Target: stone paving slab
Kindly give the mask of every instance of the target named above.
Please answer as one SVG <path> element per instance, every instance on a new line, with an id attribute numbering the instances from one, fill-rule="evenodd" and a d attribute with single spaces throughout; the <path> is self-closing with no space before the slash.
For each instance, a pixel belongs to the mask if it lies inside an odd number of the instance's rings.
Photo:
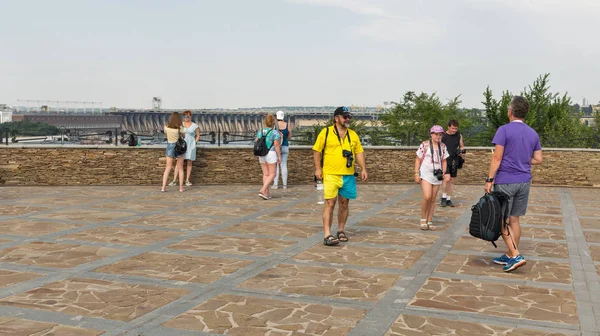
<path id="1" fill-rule="evenodd" d="M 273 239 L 263 238 L 241 237 L 235 237 L 211 235 L 203 235 L 202 237 L 186 240 L 168 247 L 172 249 L 199 251 L 232 254 L 239 254 L 255 256 L 267 256 L 273 253 L 284 249 L 294 244 L 293 241 Z"/>
<path id="2" fill-rule="evenodd" d="M 0 216 L 13 216 L 24 215 L 33 213 L 50 209 L 51 208 L 38 206 L 33 206 L 13 205 L 9 204 L 7 205 L 3 205 L 0 209 Z"/>
<path id="3" fill-rule="evenodd" d="M 595 229 L 600 230 L 600 218 L 580 218 L 580 222 L 582 227 L 585 229 Z"/>
<path id="4" fill-rule="evenodd" d="M 485 282 L 438 278 L 429 278 L 414 298 L 408 305 L 439 309 L 455 310 L 489 315 L 573 324 L 578 324 L 577 309 L 574 293 L 564 290 L 556 290 L 526 286 L 504 284 L 500 282 Z"/>
<path id="5" fill-rule="evenodd" d="M 0 233 L 21 236 L 28 236 L 33 237 L 42 236 L 51 233 L 68 230 L 81 227 L 81 225 L 75 224 L 55 222 L 39 220 L 19 219 L 14 219 L 12 220 L 9 219 L 0 221 Z"/>
<path id="6" fill-rule="evenodd" d="M 0 270 L 0 288 L 4 288 L 26 281 L 38 278 L 44 275 L 30 272 L 21 272 L 6 270 Z"/>
<path id="7" fill-rule="evenodd" d="M 69 209 L 59 210 L 49 213 L 33 216 L 30 218 L 45 219 L 50 219 L 74 221 L 81 223 L 93 223 L 110 221 L 129 216 L 134 215 L 136 212 L 110 212 L 99 210 L 89 210 L 86 208 Z"/>
<path id="8" fill-rule="evenodd" d="M 0 250 L 0 262 L 60 268 L 69 268 L 97 260 L 123 252 L 124 250 L 102 247 L 86 246 L 58 243 L 33 242 L 13 247 Z"/>
<path id="9" fill-rule="evenodd" d="M 562 216 L 548 216 L 540 215 L 536 216 L 529 213 L 527 215 L 520 218 L 520 223 L 523 225 L 537 225 L 556 226 L 561 227 L 564 225 L 562 220 Z"/>
<path id="10" fill-rule="evenodd" d="M 419 230 L 421 192 L 418 185 L 359 184 L 358 200 L 352 201 L 346 231 L 351 241 L 332 247 L 322 246 L 321 206 L 316 204 L 315 187 L 308 185 L 272 190 L 273 200 L 265 201 L 257 196 L 259 186 L 190 186 L 182 194 L 173 186 L 165 195 L 155 187 L 0 187 L 0 335 L 202 335 L 339 335 L 362 336 L 403 335 L 600 335 L 600 212 L 600 189 L 532 187 L 528 215 L 521 218 L 523 236 L 519 247 L 528 264 L 512 273 L 505 273 L 490 259 L 506 250 L 501 241 L 497 250 L 490 243 L 470 237 L 467 232 L 471 206 L 482 194 L 482 186 L 458 186 L 452 200 L 457 207 L 436 208 L 434 233 Z"/>
<path id="11" fill-rule="evenodd" d="M 428 233 L 402 232 L 396 232 L 380 230 L 374 230 L 356 229 L 349 236 L 353 242 L 399 245 L 414 246 L 412 245 L 428 246 L 434 243 L 440 236 Z"/>
<path id="12" fill-rule="evenodd" d="M 537 256 L 551 258 L 560 258 L 567 259 L 564 257 L 568 256 L 568 245 L 565 243 L 546 241 L 538 241 L 532 240 L 525 244 L 521 244 L 520 250 L 524 255 L 531 256 Z M 475 251 L 479 252 L 498 253 L 502 251 L 502 242 L 496 243 L 500 247 L 496 248 L 489 242 L 469 236 L 462 236 L 453 247 L 454 250 Z"/>
<path id="13" fill-rule="evenodd" d="M 348 244 L 333 249 L 319 243 L 313 247 L 293 257 L 296 260 L 302 261 L 323 262 L 339 264 L 346 264 L 370 267 L 401 269 L 410 269 L 414 264 L 425 252 L 421 251 L 365 247 Z"/>
<path id="14" fill-rule="evenodd" d="M 178 232 L 169 232 L 134 228 L 116 227 L 100 227 L 98 228 L 92 229 L 64 236 L 59 240 L 73 240 L 97 242 L 110 243 L 138 246 L 147 245 L 180 235 Z"/>
<path id="15" fill-rule="evenodd" d="M 73 278 L 68 280 L 54 283 L 0 300 L 0 305 L 12 306 L 57 311 L 73 315 L 80 315 L 125 321 L 130 321 L 157 308 L 188 294 L 188 290 L 139 285 L 132 285 L 124 283 L 78 278 Z"/>
<path id="16" fill-rule="evenodd" d="M 52 323 L 39 322 L 28 320 L 13 318 L 0 317 L 0 335 L 12 335 L 16 336 L 21 335 L 50 335 L 73 336 L 94 336 L 101 335 L 104 331 L 93 330 L 75 327 L 66 326 L 58 324 Z"/>
<path id="17" fill-rule="evenodd" d="M 223 334 L 244 336 L 253 335 L 346 335 L 358 322 L 366 314 L 363 310 L 315 304 L 310 304 L 268 299 L 228 295 L 219 295 L 168 322 L 164 326 L 175 328 L 180 328 Z"/>
<path id="18" fill-rule="evenodd" d="M 252 261 L 230 259 L 180 255 L 176 254 L 156 253 L 152 252 L 139 255 L 135 257 L 121 261 L 115 264 L 97 269 L 96 272 L 116 274 L 121 274 L 136 275 L 159 278 L 184 282 L 191 282 L 208 284 L 219 279 L 253 263 Z"/>
<path id="19" fill-rule="evenodd" d="M 382 228 L 400 229 L 415 230 L 420 230 L 420 223 L 418 217 L 408 218 L 396 218 L 373 216 L 375 217 L 370 217 L 356 225 L 360 226 L 364 226 Z M 440 222 L 439 219 L 436 219 L 436 231 L 444 231 L 453 223 L 452 219 L 445 223 Z"/>
<path id="20" fill-rule="evenodd" d="M 593 260 L 597 262 L 600 262 L 600 246 L 590 246 L 591 255 Z"/>
<path id="21" fill-rule="evenodd" d="M 248 280 L 241 284 L 239 288 L 248 288 L 280 292 L 362 300 L 375 301 L 382 298 L 386 291 L 390 289 L 399 276 L 397 275 L 347 269 L 319 267 L 300 265 L 281 264 Z"/>
<path id="22" fill-rule="evenodd" d="M 130 220 L 121 222 L 121 225 L 128 226 L 137 226 L 142 227 L 144 226 L 156 228 L 171 229 L 191 231 L 199 230 L 211 226 L 220 224 L 224 221 L 222 219 L 208 218 L 203 218 L 192 216 L 185 216 L 185 214 L 172 215 L 160 214 L 153 215 L 145 216 Z"/>
<path id="23" fill-rule="evenodd" d="M 454 335 L 471 336 L 475 335 L 494 336 L 558 336 L 569 335 L 560 333 L 530 330 L 521 328 L 466 322 L 457 323 L 457 321 L 442 318 L 418 316 L 414 315 L 401 315 L 394 323 L 385 336 L 402 336 L 406 335 L 417 336 L 442 335 Z"/>
<path id="24" fill-rule="evenodd" d="M 543 282 L 568 284 L 572 284 L 571 277 L 570 266 L 568 262 L 561 263 L 548 261 L 528 261 L 527 269 L 518 269 L 510 273 L 498 272 L 498 267 L 489 257 L 485 256 L 454 254 L 450 253 L 444 259 L 441 264 L 437 267 L 436 271 L 460 274 L 466 274 L 480 276 L 484 276 L 527 280 Z"/>
<path id="25" fill-rule="evenodd" d="M 287 224 L 266 223 L 258 221 L 251 222 L 245 222 L 231 226 L 219 231 L 240 233 L 249 235 L 258 234 L 280 237 L 284 237 L 307 238 L 322 230 L 322 228 L 315 226 L 310 226 L 298 224 L 293 224 L 285 223 Z"/>

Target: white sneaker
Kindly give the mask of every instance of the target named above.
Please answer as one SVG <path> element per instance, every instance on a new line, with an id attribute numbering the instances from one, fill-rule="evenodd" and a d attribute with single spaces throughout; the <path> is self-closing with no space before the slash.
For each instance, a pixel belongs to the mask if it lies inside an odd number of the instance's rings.
<path id="1" fill-rule="evenodd" d="M 287 185 L 283 185 L 282 189 L 283 187 L 283 189 L 287 189 Z"/>
<path id="2" fill-rule="evenodd" d="M 177 181 L 174 181 L 170 183 L 169 182 L 168 186 L 176 186 L 177 185 Z"/>
<path id="3" fill-rule="evenodd" d="M 278 185 L 272 185 L 272 189 L 278 189 Z"/>
<path id="4" fill-rule="evenodd" d="M 188 181 L 184 183 L 186 184 L 184 185 L 188 186 L 192 186 L 192 183 Z"/>

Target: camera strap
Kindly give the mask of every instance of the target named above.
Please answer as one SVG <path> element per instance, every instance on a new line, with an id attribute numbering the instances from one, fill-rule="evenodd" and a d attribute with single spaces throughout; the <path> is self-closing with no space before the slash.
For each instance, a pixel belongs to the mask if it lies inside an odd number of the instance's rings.
<path id="1" fill-rule="evenodd" d="M 339 143 L 342 148 L 343 151 L 344 147 L 343 149 L 343 143 L 345 138 L 348 138 L 348 142 L 350 146 L 350 151 L 352 151 L 351 139 L 350 138 L 349 133 L 349 129 L 346 129 L 346 133 L 343 140 L 340 136 L 336 125 L 334 123 L 335 132 L 334 132 L 336 135 Z"/>
<path id="2" fill-rule="evenodd" d="M 432 140 L 431 139 L 429 140 L 430 146 L 431 156 L 432 164 L 435 171 L 434 153 Z M 442 157 L 441 146 L 439 142 L 438 143 L 438 149 L 440 160 L 440 168 L 441 170 L 443 166 L 442 163 Z"/>

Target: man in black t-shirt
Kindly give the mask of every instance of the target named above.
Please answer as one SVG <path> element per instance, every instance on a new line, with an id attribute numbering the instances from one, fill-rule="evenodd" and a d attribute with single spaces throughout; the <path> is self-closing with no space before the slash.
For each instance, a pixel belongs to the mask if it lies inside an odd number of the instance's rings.
<path id="1" fill-rule="evenodd" d="M 454 207 L 451 199 L 454 189 L 455 178 L 456 178 L 459 165 L 459 156 L 461 159 L 464 152 L 464 145 L 462 136 L 458 130 L 459 124 L 457 120 L 450 120 L 448 123 L 448 127 L 442 138 L 442 142 L 445 144 L 450 155 L 447 159 L 447 167 L 442 186 L 442 191 L 441 206 L 443 207 L 447 206 Z"/>

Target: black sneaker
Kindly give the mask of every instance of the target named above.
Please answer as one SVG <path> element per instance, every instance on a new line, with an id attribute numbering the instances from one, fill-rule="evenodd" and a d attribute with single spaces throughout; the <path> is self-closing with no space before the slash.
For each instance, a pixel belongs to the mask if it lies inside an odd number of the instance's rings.
<path id="1" fill-rule="evenodd" d="M 446 207 L 447 203 L 447 202 L 446 198 L 441 198 L 441 205 L 442 207 Z"/>
<path id="2" fill-rule="evenodd" d="M 453 207 L 455 206 L 452 202 L 451 200 L 446 200 L 446 206 Z"/>

